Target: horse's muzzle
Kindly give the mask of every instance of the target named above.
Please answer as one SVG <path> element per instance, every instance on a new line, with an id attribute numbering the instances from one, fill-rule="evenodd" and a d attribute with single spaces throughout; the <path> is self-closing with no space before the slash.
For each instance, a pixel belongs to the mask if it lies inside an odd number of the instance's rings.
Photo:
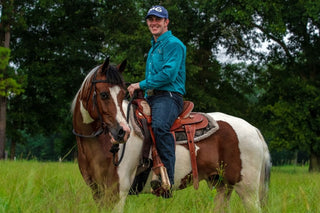
<path id="1" fill-rule="evenodd" d="M 127 124 L 121 122 L 119 126 L 118 124 L 116 128 L 111 128 L 110 133 L 111 138 L 111 142 L 114 144 L 120 143 L 124 143 L 128 140 L 130 133 L 130 129 Z"/>

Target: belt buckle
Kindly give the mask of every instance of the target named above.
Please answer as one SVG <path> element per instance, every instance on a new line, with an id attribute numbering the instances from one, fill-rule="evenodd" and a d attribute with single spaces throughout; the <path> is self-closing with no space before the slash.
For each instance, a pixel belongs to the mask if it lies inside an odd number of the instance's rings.
<path id="1" fill-rule="evenodd" d="M 154 94 L 154 90 L 153 89 L 151 90 L 147 90 L 147 96 L 153 96 Z"/>

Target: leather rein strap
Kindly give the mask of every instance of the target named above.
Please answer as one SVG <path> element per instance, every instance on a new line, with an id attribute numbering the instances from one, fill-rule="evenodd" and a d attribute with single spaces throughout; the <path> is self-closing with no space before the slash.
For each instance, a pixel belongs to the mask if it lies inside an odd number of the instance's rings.
<path id="1" fill-rule="evenodd" d="M 195 189 L 198 189 L 199 187 L 198 171 L 197 166 L 196 157 L 196 153 L 194 140 L 195 132 L 195 126 L 191 124 L 192 125 L 185 125 L 185 131 L 187 135 L 189 151 L 190 153 L 191 163 L 193 179 L 193 185 Z"/>

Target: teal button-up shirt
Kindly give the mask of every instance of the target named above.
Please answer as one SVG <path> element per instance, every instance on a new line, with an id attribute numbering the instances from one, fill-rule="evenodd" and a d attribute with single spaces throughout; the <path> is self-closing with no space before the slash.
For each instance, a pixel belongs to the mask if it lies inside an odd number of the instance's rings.
<path id="1" fill-rule="evenodd" d="M 144 90 L 150 90 L 154 89 L 167 91 L 174 92 L 178 92 L 183 95 L 187 92 L 185 90 L 186 72 L 185 68 L 186 58 L 186 48 L 184 44 L 176 37 L 172 35 L 171 31 L 167 31 L 158 38 L 156 43 L 152 37 L 151 44 L 153 45 L 149 51 L 147 61 L 146 63 L 145 80 L 139 82 L 140 88 Z"/>

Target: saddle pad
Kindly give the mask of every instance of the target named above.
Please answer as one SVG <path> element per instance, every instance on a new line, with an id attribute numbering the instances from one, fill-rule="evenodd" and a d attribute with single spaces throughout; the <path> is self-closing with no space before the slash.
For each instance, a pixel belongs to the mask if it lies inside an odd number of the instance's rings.
<path id="1" fill-rule="evenodd" d="M 199 113 L 205 116 L 208 120 L 208 124 L 205 128 L 197 130 L 196 131 L 194 141 L 195 143 L 200 141 L 210 136 L 214 133 L 219 129 L 219 125 L 218 124 L 212 117 L 205 113 Z M 187 144 L 187 136 L 185 132 L 175 132 L 176 142 L 176 144 L 180 144 L 179 145 L 183 144 Z"/>

